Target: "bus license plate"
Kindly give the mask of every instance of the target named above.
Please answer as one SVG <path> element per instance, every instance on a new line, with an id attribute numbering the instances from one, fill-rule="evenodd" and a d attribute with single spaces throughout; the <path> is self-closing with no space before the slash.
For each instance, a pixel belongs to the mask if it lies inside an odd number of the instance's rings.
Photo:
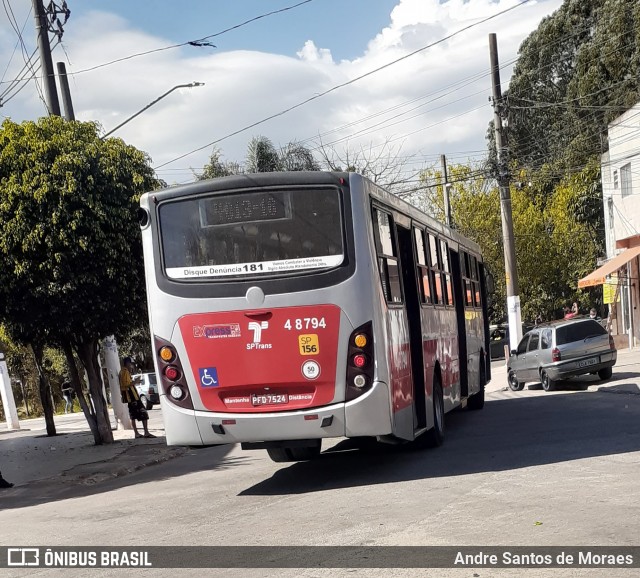
<path id="1" fill-rule="evenodd" d="M 578 363 L 578 367 L 585 367 L 597 364 L 598 362 L 598 358 L 591 358 L 589 359 L 583 360 L 579 362 Z"/>
<path id="2" fill-rule="evenodd" d="M 252 395 L 252 406 L 270 405 L 287 404 L 289 399 L 287 394 L 263 394 L 259 395 Z"/>

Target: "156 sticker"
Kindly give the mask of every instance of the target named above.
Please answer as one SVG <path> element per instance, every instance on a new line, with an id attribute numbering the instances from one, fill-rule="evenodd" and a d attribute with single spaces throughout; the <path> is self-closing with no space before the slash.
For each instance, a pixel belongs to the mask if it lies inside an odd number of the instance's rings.
<path id="1" fill-rule="evenodd" d="M 300 355 L 315 355 L 319 354 L 319 340 L 317 334 L 305 334 L 298 336 L 299 346 Z"/>

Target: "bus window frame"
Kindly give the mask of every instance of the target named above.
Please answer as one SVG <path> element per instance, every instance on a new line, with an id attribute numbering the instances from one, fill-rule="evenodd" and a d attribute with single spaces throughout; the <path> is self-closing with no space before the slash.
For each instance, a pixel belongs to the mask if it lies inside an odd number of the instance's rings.
<path id="1" fill-rule="evenodd" d="M 374 240 L 374 248 L 376 255 L 376 261 L 379 281 L 387 306 L 394 308 L 401 308 L 405 306 L 405 302 L 404 289 L 397 237 L 396 224 L 396 220 L 391 209 L 377 202 L 371 202 L 371 229 Z M 388 273 L 388 261 L 394 259 L 398 274 L 398 282 L 400 297 L 400 301 L 389 300 L 388 296 L 384 290 L 383 277 L 383 272 L 381 268 L 381 263 L 383 260 L 386 265 L 384 272 L 385 273 L 389 289 L 389 297 L 393 298 L 391 291 L 391 286 L 390 277 Z M 379 238 L 379 224 L 377 215 L 380 213 L 386 214 L 389 224 L 391 247 L 396 255 L 391 255 L 382 252 L 382 244 Z"/>
<path id="2" fill-rule="evenodd" d="M 431 269 L 429 266 L 429 250 L 425 238 L 426 232 L 422 224 L 415 221 L 412 224 L 414 244 L 416 243 L 416 234 L 420 234 L 424 257 L 424 264 L 418 260 L 418 253 L 417 246 L 415 251 L 416 257 L 414 265 L 418 278 L 418 284 L 420 291 L 420 299 L 422 307 L 431 307 L 435 306 L 434 299 L 435 292 L 434 283 L 435 283 Z M 424 286 L 425 276 L 429 287 L 429 291 L 428 300 L 425 293 Z"/>
<path id="3" fill-rule="evenodd" d="M 154 244 L 153 248 L 156 284 L 159 290 L 169 295 L 187 298 L 244 297 L 249 288 L 258 285 L 266 293 L 295 292 L 333 286 L 346 280 L 355 274 L 355 240 L 353 228 L 353 206 L 351 200 L 348 179 L 328 178 L 325 173 L 318 172 L 317 177 L 312 174 L 310 182 L 301 184 L 291 177 L 291 183 L 283 182 L 273 185 L 267 182 L 261 183 L 260 177 L 254 178 L 255 186 L 249 186 L 242 176 L 228 178 L 229 186 L 223 181 L 204 181 L 170 189 L 157 191 L 149 194 L 151 202 L 150 221 L 149 225 L 153 232 Z M 259 276 L 182 279 L 174 279 L 167 276 L 165 270 L 162 239 L 159 224 L 159 209 L 164 203 L 176 202 L 186 198 L 195 200 L 213 195 L 220 195 L 289 190 L 320 190 L 322 189 L 337 190 L 339 197 L 344 260 L 342 264 L 333 268 L 317 270 L 313 269 Z M 242 181 L 242 186 L 233 186 L 234 181 Z M 269 180 L 269 174 L 265 174 L 264 182 Z"/>

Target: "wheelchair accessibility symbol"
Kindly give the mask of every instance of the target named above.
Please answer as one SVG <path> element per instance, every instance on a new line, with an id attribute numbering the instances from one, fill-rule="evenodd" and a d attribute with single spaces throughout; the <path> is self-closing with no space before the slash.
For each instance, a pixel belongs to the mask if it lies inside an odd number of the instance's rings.
<path id="1" fill-rule="evenodd" d="M 214 366 L 209 368 L 199 368 L 200 383 L 203 388 L 210 387 L 219 387 L 218 379 L 217 370 Z"/>

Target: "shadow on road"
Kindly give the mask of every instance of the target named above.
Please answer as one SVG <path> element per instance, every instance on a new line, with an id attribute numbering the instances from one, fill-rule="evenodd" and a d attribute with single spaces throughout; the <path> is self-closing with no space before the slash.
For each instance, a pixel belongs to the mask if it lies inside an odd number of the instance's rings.
<path id="1" fill-rule="evenodd" d="M 248 458 L 225 458 L 233 447 L 231 444 L 194 449 L 178 447 L 166 447 L 163 438 L 158 438 L 149 445 L 140 440 L 121 440 L 109 445 L 87 447 L 90 435 L 85 432 L 63 434 L 86 440 L 87 444 L 76 446 L 73 450 L 91 451 L 90 462 L 73 466 L 59 475 L 46 479 L 38 479 L 4 491 L 0 496 L 0 510 L 26 507 L 56 501 L 95 495 L 143 483 L 167 480 L 180 476 L 201 471 L 224 470 L 242 465 Z M 48 445 L 56 443 L 56 437 L 43 439 L 43 444 Z M 27 458 L 38 460 L 37 452 Z"/>
<path id="2" fill-rule="evenodd" d="M 431 478 L 458 476 L 485 472 L 509 470 L 640 450 L 640 396 L 592 392 L 560 393 L 518 397 L 518 392 L 508 399 L 490 400 L 480 412 L 459 411 L 447 415 L 445 445 L 434 450 L 412 451 L 403 446 L 387 446 L 370 442 L 363 448 L 354 440 L 348 440 L 325 452 L 316 461 L 296 463 L 278 470 L 272 477 L 242 491 L 239 495 L 286 495 Z"/>

